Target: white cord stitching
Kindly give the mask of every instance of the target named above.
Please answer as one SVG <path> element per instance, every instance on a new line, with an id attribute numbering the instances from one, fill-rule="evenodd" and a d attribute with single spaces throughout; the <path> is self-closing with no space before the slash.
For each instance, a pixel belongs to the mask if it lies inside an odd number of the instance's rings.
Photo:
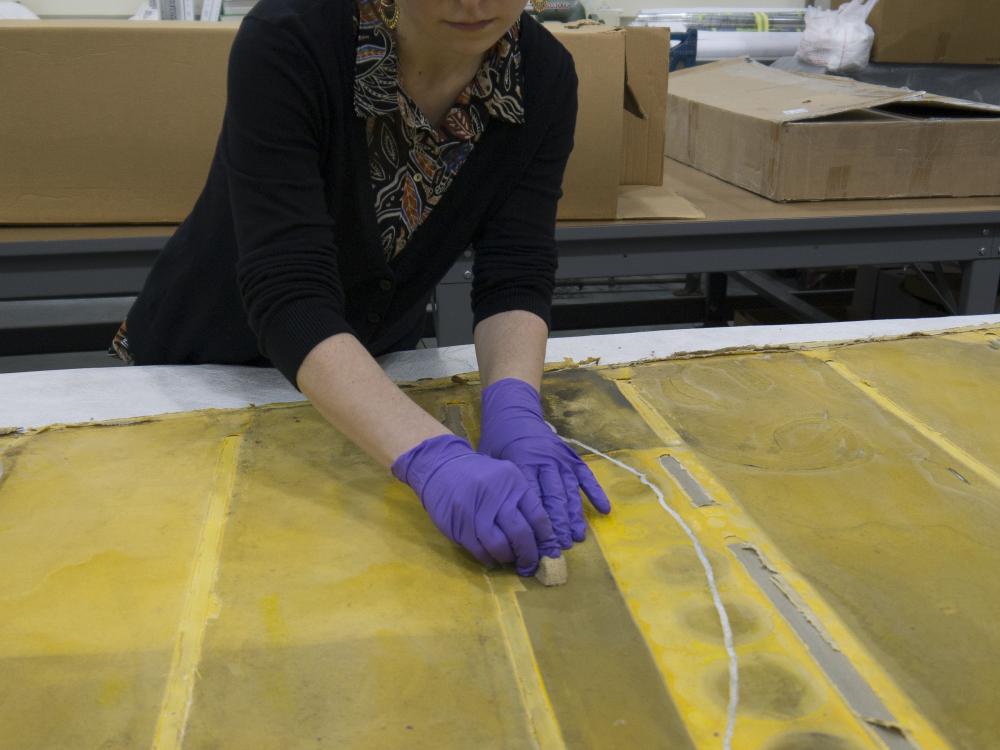
<path id="1" fill-rule="evenodd" d="M 719 619 L 722 628 L 724 644 L 729 660 L 729 697 L 726 729 L 723 741 L 723 750 L 730 750 L 735 728 L 736 716 L 739 698 L 739 677 L 738 664 L 730 621 L 717 587 L 713 569 L 702 546 L 690 527 L 676 511 L 668 505 L 663 494 L 657 486 L 650 482 L 643 473 L 604 453 L 575 439 L 562 437 L 564 440 L 605 459 L 636 476 L 655 493 L 661 506 L 678 524 L 689 538 L 702 565 Z"/>

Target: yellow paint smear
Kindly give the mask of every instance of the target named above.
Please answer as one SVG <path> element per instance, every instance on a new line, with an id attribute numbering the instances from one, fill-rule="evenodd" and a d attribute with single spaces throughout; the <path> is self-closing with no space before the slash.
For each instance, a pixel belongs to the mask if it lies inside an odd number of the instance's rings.
<path id="1" fill-rule="evenodd" d="M 219 445 L 247 422 L 245 413 L 210 413 L 173 416 L 110 427 L 53 428 L 20 436 L 0 438 L 0 458 L 6 473 L 0 488 L 0 623 L 0 746 L 50 748 L 151 746 L 192 570 L 216 476 Z"/>
<path id="2" fill-rule="evenodd" d="M 512 670 L 518 682 L 527 721 L 533 732 L 537 747 L 543 750 L 559 750 L 566 747 L 539 669 L 516 596 L 516 590 L 523 588 L 508 576 L 506 586 L 498 580 L 496 586 L 488 575 L 487 579 L 493 592 L 497 608 L 497 613 Z"/>
<path id="3" fill-rule="evenodd" d="M 219 454 L 215 486 L 212 491 L 204 526 L 195 556 L 192 576 L 181 615 L 179 630 L 152 746 L 156 750 L 175 750 L 182 747 L 188 714 L 193 694 L 207 621 L 217 609 L 217 605 L 213 606 L 212 591 L 218 569 L 227 514 L 235 481 L 241 436 L 232 436 L 224 439 Z"/>

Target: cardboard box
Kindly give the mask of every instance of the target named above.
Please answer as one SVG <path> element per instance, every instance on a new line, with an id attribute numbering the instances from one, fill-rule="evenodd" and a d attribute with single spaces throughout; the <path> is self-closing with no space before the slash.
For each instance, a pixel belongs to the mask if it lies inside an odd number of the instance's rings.
<path id="1" fill-rule="evenodd" d="M 230 25 L 191 22 L 69 21 L 0 21 L 0 100 L 4 114 L 0 119 L 0 223 L 19 224 L 179 223 L 188 215 L 205 182 L 224 112 L 227 62 L 236 28 Z"/>
<path id="2" fill-rule="evenodd" d="M 797 75 L 745 60 L 727 60 L 674 73 L 669 97 L 668 156 L 776 201 L 947 196 L 1000 196 L 1000 108 L 899 89 L 865 84 L 841 77 Z"/>
<path id="3" fill-rule="evenodd" d="M 203 186 L 220 131 L 225 102 L 227 60 L 238 25 L 189 22 L 146 23 L 112 20 L 0 21 L 0 224 L 178 224 L 188 215 Z M 620 182 L 661 185 L 670 33 L 663 29 L 620 29 L 592 25 L 581 29 L 558 29 L 559 36 L 575 55 L 581 79 L 577 144 L 566 180 L 560 218 L 604 219 L 691 215 L 692 207 L 671 194 L 632 190 L 619 201 Z"/>
<path id="4" fill-rule="evenodd" d="M 867 21 L 875 31 L 872 61 L 882 63 L 907 63 L 1000 64 L 1000 2 L 993 0 L 880 0 Z M 844 4 L 848 0 L 835 0 L 834 8 Z"/>
<path id="5" fill-rule="evenodd" d="M 559 219 L 616 219 L 620 185 L 661 185 L 663 176 L 662 170 L 665 134 L 667 82 L 669 66 L 669 29 L 651 28 L 620 28 L 581 22 L 569 24 L 545 24 L 573 56 L 579 81 L 579 109 L 573 154 L 568 165 L 558 215 Z"/>

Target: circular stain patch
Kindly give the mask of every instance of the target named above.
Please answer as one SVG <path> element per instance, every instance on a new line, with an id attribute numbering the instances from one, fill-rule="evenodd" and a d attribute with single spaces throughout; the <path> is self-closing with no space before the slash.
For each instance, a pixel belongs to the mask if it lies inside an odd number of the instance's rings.
<path id="1" fill-rule="evenodd" d="M 723 598 L 723 603 L 730 622 L 735 643 L 744 643 L 754 640 L 770 630 L 770 616 L 749 602 L 734 602 Z M 718 612 L 711 600 L 689 608 L 682 612 L 681 618 L 685 625 L 702 641 L 723 644 L 723 634 Z"/>
<path id="2" fill-rule="evenodd" d="M 785 735 L 766 745 L 765 750 L 863 750 L 860 746 L 853 742 L 838 736 L 820 732 L 799 732 L 792 734 Z"/>
<path id="3" fill-rule="evenodd" d="M 800 674 L 771 657 L 750 657 L 739 661 L 739 711 L 746 713 L 751 713 L 779 719 L 785 719 L 803 716 L 815 710 L 820 701 L 819 696 Z M 729 689 L 728 665 L 720 669 L 711 681 L 712 694 L 722 706 L 728 702 Z"/>
<path id="4" fill-rule="evenodd" d="M 674 585 L 692 586 L 697 585 L 706 585 L 706 578 L 704 569 L 693 547 L 688 545 L 671 547 L 667 552 L 654 561 L 654 567 L 657 577 L 667 583 Z M 706 550 L 706 554 L 717 581 L 723 580 L 728 572 L 728 562 L 713 552 Z"/>

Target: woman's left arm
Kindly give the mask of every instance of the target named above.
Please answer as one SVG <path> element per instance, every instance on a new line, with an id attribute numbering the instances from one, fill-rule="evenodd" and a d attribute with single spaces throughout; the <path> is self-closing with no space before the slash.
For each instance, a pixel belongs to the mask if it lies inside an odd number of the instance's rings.
<path id="1" fill-rule="evenodd" d="M 489 329 L 500 328 L 490 318 L 515 311 L 533 314 L 542 322 L 547 337 L 557 264 L 555 236 L 556 213 L 566 166 L 573 148 L 577 109 L 577 78 L 570 54 L 564 52 L 560 74 L 544 81 L 547 95 L 537 94 L 529 102 L 526 123 L 516 127 L 535 128 L 544 122 L 545 132 L 526 156 L 527 161 L 514 185 L 503 185 L 501 198 L 474 241 L 472 304 L 477 340 L 483 337 L 479 329 L 485 324 L 486 338 L 494 338 Z M 536 341 L 531 349 L 537 356 L 538 373 L 532 379 L 540 378 L 544 345 Z M 542 336 L 533 328 L 524 334 Z"/>
<path id="2" fill-rule="evenodd" d="M 609 513 L 611 504 L 588 467 L 546 423 L 542 410 L 540 389 L 556 270 L 555 221 L 563 176 L 573 143 L 577 107 L 575 71 L 568 56 L 563 84 L 555 89 L 563 92 L 551 116 L 547 132 L 518 184 L 506 197 L 502 208 L 491 218 L 476 246 L 473 292 L 476 349 L 483 386 L 480 451 L 492 457 L 512 461 L 539 490 L 560 547 L 566 549 L 585 538 L 586 528 L 580 493 L 581 486 L 598 512 Z M 542 549 L 541 553 L 557 557 L 558 549 Z"/>
<path id="3" fill-rule="evenodd" d="M 537 488 L 555 533 L 555 540 L 563 550 L 586 538 L 586 526 L 579 488 L 585 491 L 595 509 L 602 513 L 610 512 L 610 502 L 589 468 L 545 421 L 540 394 L 540 387 L 548 330 L 546 322 L 532 312 L 513 310 L 492 316 L 475 327 L 475 344 L 483 388 L 479 451 L 489 456 L 515 463 L 529 482 Z M 552 557 L 559 556 L 558 548 L 540 548 L 541 553 Z"/>
<path id="4" fill-rule="evenodd" d="M 545 321 L 536 314 L 521 310 L 512 310 L 497 314 L 481 322 L 475 329 L 474 336 L 481 383 L 484 388 L 504 379 L 513 378 L 526 382 L 540 392 L 544 360 L 549 329 Z"/>

